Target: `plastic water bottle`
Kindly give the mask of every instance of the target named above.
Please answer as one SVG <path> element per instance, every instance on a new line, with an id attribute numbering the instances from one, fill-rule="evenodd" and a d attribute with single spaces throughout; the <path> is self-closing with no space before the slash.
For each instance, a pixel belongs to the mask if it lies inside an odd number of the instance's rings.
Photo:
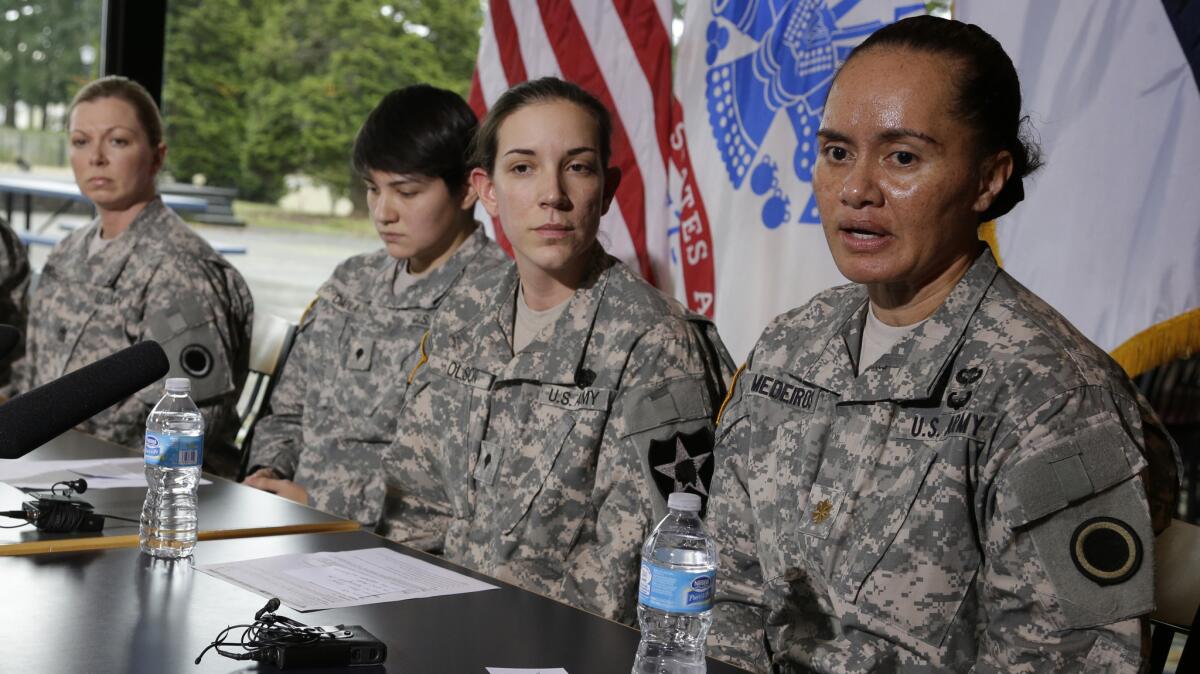
<path id="1" fill-rule="evenodd" d="M 711 619 L 717 563 L 716 545 L 704 529 L 699 516 L 701 501 L 698 495 L 687 493 L 672 493 L 668 500 L 669 513 L 657 526 L 643 546 L 639 593 L 638 617 L 642 635 L 633 669 L 633 674 L 698 674 L 706 671 L 704 646 Z"/>
<path id="2" fill-rule="evenodd" d="M 148 490 L 141 517 L 139 540 L 141 551 L 156 557 L 173 559 L 191 556 L 196 541 L 197 527 L 196 505 L 197 501 L 197 488 L 203 455 L 204 420 L 197 406 L 190 398 L 190 380 L 186 378 L 167 378 L 165 385 L 165 393 L 147 418 L 144 450 L 145 472 Z"/>

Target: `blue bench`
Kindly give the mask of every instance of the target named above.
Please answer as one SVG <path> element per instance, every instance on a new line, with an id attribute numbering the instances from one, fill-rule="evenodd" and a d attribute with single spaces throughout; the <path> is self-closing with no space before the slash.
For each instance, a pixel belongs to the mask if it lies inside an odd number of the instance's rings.
<path id="1" fill-rule="evenodd" d="M 63 200 L 63 203 L 38 230 L 43 230 L 73 202 L 90 203 L 88 199 L 83 195 L 74 181 L 26 175 L 0 174 L 0 192 L 5 193 L 5 218 L 12 225 L 12 216 L 15 197 L 24 196 L 25 231 L 32 231 L 32 201 L 34 197 L 40 197 Z M 166 205 L 179 212 L 204 212 L 208 210 L 208 201 L 200 197 L 166 194 L 161 196 Z"/>

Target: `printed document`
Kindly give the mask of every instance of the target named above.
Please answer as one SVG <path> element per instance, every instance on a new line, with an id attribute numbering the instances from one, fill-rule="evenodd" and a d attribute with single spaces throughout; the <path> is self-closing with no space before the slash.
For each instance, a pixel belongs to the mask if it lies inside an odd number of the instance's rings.
<path id="1" fill-rule="evenodd" d="M 82 477 L 87 479 L 88 490 L 116 488 L 147 488 L 144 471 L 144 460 L 138 457 L 97 459 L 36 461 L 32 460 L 0 461 L 0 481 L 19 488 L 45 490 L 58 481 L 74 480 Z M 210 480 L 201 477 L 199 485 L 211 484 Z"/>
<path id="2" fill-rule="evenodd" d="M 384 547 L 338 552 L 303 553 L 200 566 L 197 570 L 222 579 L 268 598 L 277 597 L 284 604 L 297 611 L 328 609 L 488 590 L 497 587 Z"/>

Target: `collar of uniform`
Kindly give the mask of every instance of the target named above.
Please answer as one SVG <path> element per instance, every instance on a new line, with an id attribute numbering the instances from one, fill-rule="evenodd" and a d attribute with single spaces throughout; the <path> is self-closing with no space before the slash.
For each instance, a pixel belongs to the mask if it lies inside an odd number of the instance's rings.
<path id="1" fill-rule="evenodd" d="M 516 276 L 515 264 L 510 263 L 503 267 L 491 268 L 454 287 L 445 302 L 441 303 L 434 314 L 430 341 L 426 346 L 426 352 L 430 355 L 437 353 L 449 358 L 458 359 L 493 375 L 512 359 L 511 343 L 505 340 L 502 321 L 497 325 L 496 316 L 512 309 L 511 301 L 505 299 L 515 292 Z"/>
<path id="2" fill-rule="evenodd" d="M 822 322 L 805 341 L 816 348 L 811 349 L 799 348 L 797 357 L 788 368 L 791 372 L 802 372 L 802 380 L 840 395 L 854 379 L 856 355 L 847 346 L 847 340 L 853 341 L 856 329 L 861 334 L 860 325 L 867 299 L 865 286 L 856 286 L 835 308 L 829 320 Z"/>
<path id="3" fill-rule="evenodd" d="M 966 273 L 956 285 L 941 307 L 905 339 L 857 377 L 846 399 L 859 401 L 898 400 L 924 400 L 934 397 L 944 369 L 957 351 L 963 332 L 997 273 L 998 267 L 989 249 L 985 246 Z M 843 325 L 844 335 L 843 346 L 847 348 L 850 338 Z"/>
<path id="4" fill-rule="evenodd" d="M 536 338 L 520 353 L 515 355 L 501 374 L 502 379 L 512 380 L 516 379 L 533 380 L 546 384 L 573 386 L 577 384 L 577 373 L 583 361 L 597 312 L 617 261 L 608 255 L 598 243 L 590 261 L 589 273 L 553 326 L 552 338 L 549 342 L 542 338 Z M 503 305 L 508 308 L 496 317 L 505 326 L 505 333 L 511 345 L 512 319 L 515 309 L 516 289 L 514 284 L 510 300 Z"/>
<path id="5" fill-rule="evenodd" d="M 426 277 L 414 283 L 403 295 L 398 297 L 392 293 L 396 274 L 400 272 L 400 261 L 387 255 L 381 262 L 380 268 L 381 280 L 375 285 L 373 303 L 379 306 L 401 309 L 408 308 L 433 309 L 455 284 L 466 268 L 471 263 L 488 240 L 482 226 L 477 225 L 476 229 L 445 262 Z"/>
<path id="6" fill-rule="evenodd" d="M 153 221 L 159 220 L 168 212 L 160 197 L 155 196 L 136 216 L 122 235 L 91 257 L 87 256 L 88 242 L 100 226 L 99 218 L 74 242 L 78 256 L 71 259 L 84 259 L 85 263 L 77 266 L 75 270 L 64 270 L 72 274 L 85 276 L 92 284 L 105 287 L 113 287 L 120 276 L 135 248 L 142 239 L 148 237 L 154 228 Z M 162 236 L 166 236 L 167 232 L 158 232 Z"/>

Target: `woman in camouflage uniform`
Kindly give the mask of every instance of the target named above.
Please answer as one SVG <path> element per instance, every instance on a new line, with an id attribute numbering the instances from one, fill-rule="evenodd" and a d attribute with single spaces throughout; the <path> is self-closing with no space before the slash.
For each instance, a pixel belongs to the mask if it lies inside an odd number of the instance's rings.
<path id="1" fill-rule="evenodd" d="M 620 173 L 608 166 L 611 122 L 603 105 L 575 85 L 548 77 L 518 85 L 496 100 L 475 139 L 473 184 L 488 212 L 500 221 L 515 253 L 516 266 L 497 269 L 457 288 L 437 312 L 408 396 L 387 466 L 391 475 L 432 476 L 425 502 L 448 497 L 444 552 L 451 560 L 608 617 L 631 623 L 635 617 L 639 548 L 657 518 L 664 514 L 664 494 L 681 489 L 705 495 L 712 464 L 712 419 L 729 371 L 729 359 L 710 325 L 649 285 L 605 252 L 596 239 L 600 220 L 613 199 Z"/>
<path id="2" fill-rule="evenodd" d="M 0 323 L 12 326 L 23 333 L 26 329 L 28 302 L 27 294 L 31 273 L 27 251 L 24 244 L 6 221 L 0 218 Z M 0 392 L 9 384 L 12 376 L 12 363 L 18 361 L 24 352 L 24 333 L 21 340 L 9 353 L 0 354 Z M 0 401 L 4 400 L 1 392 Z"/>
<path id="3" fill-rule="evenodd" d="M 1018 75 L 998 42 L 977 27 L 927 16 L 902 21 L 876 32 L 851 54 L 834 81 L 824 112 L 813 185 L 828 243 L 840 272 L 856 283 L 823 292 L 804 306 L 780 316 L 766 329 L 741 372 L 720 421 L 711 518 L 721 553 L 718 599 L 710 641 L 714 653 L 757 671 L 794 672 L 1137 672 L 1144 616 L 1153 606 L 1153 533 L 1169 519 L 1175 464 L 1169 440 L 1119 367 L 1051 308 L 1005 273 L 976 234 L 978 225 L 1007 213 L 1023 197 L 1022 178 L 1037 166 L 1037 153 L 1022 139 Z"/>
<path id="4" fill-rule="evenodd" d="M 251 459 L 258 466 L 245 482 L 389 532 L 393 519 L 382 511 L 386 492 L 403 490 L 403 484 L 386 485 L 380 465 L 382 451 L 394 436 L 396 419 L 421 337 L 428 328 L 431 314 L 455 284 L 469 283 L 491 265 L 508 264 L 506 255 L 485 234 L 472 215 L 476 197 L 468 183 L 467 148 L 477 125 L 474 115 L 458 94 L 419 84 L 389 93 L 368 116 L 354 143 L 353 165 L 365 184 L 371 215 L 385 248 L 348 259 L 337 267 L 303 318 L 296 341 L 269 403 L 268 413 L 256 425 Z M 410 513 L 406 526 L 420 531 L 419 518 Z M 421 535 L 404 540 L 421 547 Z"/>
<path id="5" fill-rule="evenodd" d="M 191 378 L 192 394 L 206 418 L 205 468 L 231 476 L 238 465 L 232 442 L 238 424 L 234 406 L 247 372 L 252 304 L 251 294 L 240 274 L 156 196 L 155 178 L 166 156 L 161 119 L 152 98 L 138 83 L 113 75 L 82 87 L 70 107 L 70 160 L 78 187 L 93 203 L 99 215 L 91 225 L 77 230 L 56 245 L 45 265 L 31 301 L 26 356 L 18 363 L 11 393 L 18 393 L 41 385 L 147 338 L 160 342 L 170 357 L 171 375 Z M 146 416 L 162 394 L 162 387 L 154 384 L 78 426 L 80 430 L 129 447 L 141 447 Z"/>

